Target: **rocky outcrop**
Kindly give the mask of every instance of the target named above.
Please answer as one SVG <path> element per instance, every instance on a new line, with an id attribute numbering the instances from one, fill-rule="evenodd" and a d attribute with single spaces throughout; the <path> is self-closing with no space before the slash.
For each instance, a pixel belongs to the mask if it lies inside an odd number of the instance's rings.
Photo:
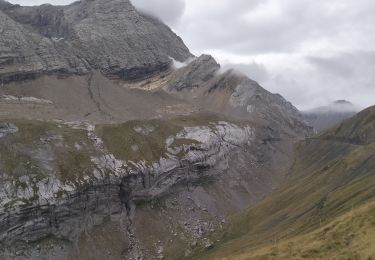
<path id="1" fill-rule="evenodd" d="M 83 234 L 89 234 L 96 227 L 110 223 L 109 219 L 120 218 L 112 225 L 123 225 L 124 230 L 117 230 L 127 238 L 126 259 L 135 259 L 139 256 L 149 258 L 169 254 L 159 248 L 168 249 L 170 239 L 179 240 L 187 246 L 193 243 L 205 244 L 201 237 L 225 222 L 226 214 L 258 200 L 271 191 L 281 176 L 273 170 L 272 161 L 278 162 L 277 156 L 268 153 L 269 148 L 274 151 L 285 145 L 275 137 L 280 134 L 245 121 L 239 122 L 224 121 L 213 116 L 196 115 L 165 121 L 159 120 L 130 122 L 117 126 L 95 126 L 87 123 L 73 122 L 48 123 L 33 121 L 9 121 L 2 127 L 7 129 L 7 135 L 0 139 L 0 234 L 0 248 L 6 256 L 15 256 L 19 253 L 40 255 L 42 250 L 45 255 L 71 253 L 78 249 L 66 248 L 60 253 L 53 251 L 65 244 L 72 246 L 82 240 Z M 135 143 L 125 143 L 121 140 L 116 140 L 120 148 L 138 153 L 146 151 L 151 144 L 153 151 L 161 151 L 151 158 L 135 159 L 130 152 L 122 155 L 107 140 L 103 127 L 113 129 L 110 136 L 129 136 Z M 142 230 L 142 222 L 154 214 L 160 215 L 160 228 L 164 235 L 152 234 L 159 246 L 154 251 L 147 243 L 148 231 Z M 214 196 L 201 190 L 205 180 L 218 180 L 210 190 L 218 189 L 219 193 Z M 147 205 L 154 205 L 158 201 L 167 205 L 150 213 Z M 42 246 L 52 238 L 58 242 L 57 247 Z M 184 226 L 182 233 L 173 231 L 178 225 Z M 189 185 L 197 186 L 195 191 L 189 191 Z M 97 247 L 98 255 L 106 251 Z M 180 214 L 173 213 L 177 208 Z M 89 259 L 101 259 L 97 256 Z M 115 243 L 126 243 L 122 240 Z M 280 171 L 280 165 L 275 165 Z"/>
<path id="2" fill-rule="evenodd" d="M 226 71 L 221 71 L 220 66 L 210 55 L 202 55 L 188 64 L 184 67 L 179 69 L 172 74 L 170 79 L 165 88 L 168 92 L 181 97 L 192 100 L 192 102 L 206 109 L 222 113 L 239 118 L 251 120 L 267 124 L 272 128 L 283 129 L 287 135 L 305 135 L 312 131 L 303 122 L 303 118 L 299 111 L 279 94 L 273 94 L 264 89 L 256 82 L 238 72 L 232 70 Z"/>
<path id="3" fill-rule="evenodd" d="M 4 0 L 0 0 L 0 10 L 2 10 L 12 7 L 12 6 L 13 5 L 8 2 Z"/>
<path id="4" fill-rule="evenodd" d="M 192 90 L 195 88 L 203 87 L 201 86 L 204 85 L 218 73 L 220 66 L 211 55 L 202 55 L 194 60 L 190 63 L 173 73 L 171 79 L 168 83 L 166 89 L 169 91 L 173 91 Z"/>
<path id="5" fill-rule="evenodd" d="M 171 58 L 182 62 L 192 56 L 180 38 L 173 33 L 169 28 L 156 19 L 137 12 L 129 0 L 83 0 L 67 6 L 57 6 L 45 5 L 34 7 L 23 7 L 2 1 L 0 12 L 0 29 L 2 36 L 0 40 L 0 77 L 3 82 L 28 78 L 47 73 L 80 74 L 96 69 L 109 76 L 115 76 L 125 79 L 141 78 L 168 69 L 172 62 Z"/>
<path id="6" fill-rule="evenodd" d="M 2 167 L 0 201 L 0 241 L 3 246 L 9 246 L 18 241 L 31 243 L 50 236 L 73 241 L 86 229 L 93 225 L 102 223 L 104 218 L 116 214 L 132 210 L 134 203 L 151 200 L 166 194 L 175 186 L 182 182 L 197 180 L 208 176 L 205 169 L 216 168 L 221 160 L 240 147 L 251 146 L 255 138 L 255 131 L 250 125 L 240 126 L 227 122 L 218 122 L 205 126 L 196 126 L 186 127 L 165 140 L 163 146 L 167 152 L 154 162 L 122 160 L 117 159 L 107 149 L 100 137 L 96 135 L 94 127 L 90 125 L 72 124 L 68 127 L 81 128 L 86 127 L 88 140 L 80 143 L 80 139 L 67 140 L 66 131 L 71 131 L 66 128 L 61 136 L 57 134 L 62 129 L 45 131 L 40 137 L 29 141 L 34 142 L 32 147 L 14 140 L 14 145 L 19 148 L 14 152 L 18 158 L 27 158 L 24 163 L 31 167 L 22 169 Z M 65 177 L 64 168 L 70 165 L 61 165 L 61 161 L 65 161 L 70 164 L 69 157 L 65 150 L 82 160 L 91 153 L 92 167 L 86 166 L 86 172 L 79 176 Z M 18 128 L 10 122 L 2 127 L 8 129 L 6 138 L 10 141 Z M 25 125 L 21 124 L 19 135 L 25 134 Z M 149 132 L 139 132 L 147 140 Z M 33 126 L 37 128 L 42 126 L 37 123 Z M 62 125 L 58 127 L 64 129 L 68 126 Z M 3 149 L 6 144 L 0 144 Z M 33 167 L 39 167 L 35 172 Z M 3 164 L 8 163 L 8 158 Z M 5 156 L 2 151 L 1 156 Z"/>
<path id="7" fill-rule="evenodd" d="M 18 129 L 14 124 L 10 123 L 0 123 L 0 138 L 7 136 L 8 134 L 12 134 L 17 132 L 18 130 Z"/>

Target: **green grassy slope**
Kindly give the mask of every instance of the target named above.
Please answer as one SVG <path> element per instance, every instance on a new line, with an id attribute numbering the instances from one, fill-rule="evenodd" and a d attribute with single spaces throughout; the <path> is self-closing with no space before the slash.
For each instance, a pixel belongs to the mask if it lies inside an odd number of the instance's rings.
<path id="1" fill-rule="evenodd" d="M 212 251 L 201 251 L 193 258 L 212 259 L 270 259 L 281 259 L 285 258 L 294 259 L 341 259 L 339 255 L 355 259 L 372 259 L 371 256 L 375 257 L 375 244 L 361 243 L 361 247 L 356 246 L 370 234 L 374 235 L 374 230 L 375 172 L 375 136 L 373 131 L 375 124 L 375 108 L 373 107 L 362 112 L 353 118 L 317 137 L 306 140 L 298 144 L 296 148 L 296 160 L 289 177 L 281 187 L 255 207 L 233 217 L 225 231 L 215 234 L 211 239 L 220 240 Z M 354 236 L 355 243 L 344 242 L 351 233 L 359 230 L 363 230 Z M 332 233 L 319 236 L 324 228 L 335 229 Z M 328 255 L 332 248 L 337 257 Z M 353 220 L 353 216 L 361 216 L 362 220 L 356 218 L 359 222 Z M 362 256 L 360 252 L 368 252 Z M 290 241 L 289 246 L 284 241 Z"/>
<path id="2" fill-rule="evenodd" d="M 240 250 L 226 257 L 217 257 L 224 259 L 255 259 L 263 260 L 278 259 L 363 259 L 367 260 L 374 259 L 375 253 L 375 202 L 369 202 L 344 214 L 325 225 L 320 226 L 315 230 L 308 233 L 287 239 L 279 240 L 257 248 Z"/>
<path id="3" fill-rule="evenodd" d="M 224 116 L 213 114 L 194 114 L 187 116 L 182 116 L 166 119 L 138 120 L 131 121 L 121 124 L 104 125 L 98 126 L 97 132 L 102 138 L 106 146 L 117 158 L 124 160 L 154 162 L 159 161 L 161 157 L 166 156 L 167 152 L 167 148 L 166 141 L 169 137 L 173 137 L 184 129 L 184 127 L 193 127 L 206 126 L 210 127 L 221 120 L 228 121 Z M 197 141 L 189 139 L 177 139 L 172 142 L 170 147 L 174 148 L 179 146 L 197 144 Z"/>

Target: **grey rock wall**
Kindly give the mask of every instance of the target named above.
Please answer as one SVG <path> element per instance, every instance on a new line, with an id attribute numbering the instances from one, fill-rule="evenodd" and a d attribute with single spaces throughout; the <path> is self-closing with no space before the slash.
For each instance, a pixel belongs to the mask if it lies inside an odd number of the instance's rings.
<path id="1" fill-rule="evenodd" d="M 165 25 L 156 19 L 140 13 L 136 10 L 128 0 L 97 0 L 93 1 L 83 0 L 67 6 L 57 6 L 45 5 L 34 7 L 24 7 L 3 3 L 0 9 L 0 31 L 2 36 L 0 40 L 0 78 L 3 82 L 28 78 L 48 73 L 81 74 L 96 69 L 102 71 L 105 75 L 119 77 L 123 79 L 130 79 L 141 78 L 168 69 L 171 64 L 172 58 L 182 62 L 192 56 L 180 38 L 176 35 Z"/>
<path id="2" fill-rule="evenodd" d="M 50 169 L 46 176 L 29 175 L 10 176 L 4 173 L 1 174 L 0 190 L 0 243 L 4 246 L 10 246 L 18 241 L 30 243 L 52 236 L 61 239 L 73 241 L 86 229 L 103 222 L 106 217 L 123 212 L 130 213 L 134 208 L 135 203 L 146 201 L 168 194 L 172 188 L 182 182 L 197 180 L 208 176 L 207 169 L 212 169 L 220 165 L 221 160 L 240 147 L 251 146 L 255 139 L 254 129 L 249 126 L 242 127 L 228 122 L 220 122 L 207 126 L 189 127 L 169 138 L 195 140 L 197 144 L 170 147 L 171 140 L 164 141 L 169 151 L 159 161 L 148 163 L 144 161 L 135 162 L 118 160 L 106 149 L 99 137 L 95 135 L 93 126 L 88 125 L 88 137 L 92 139 L 98 156 L 91 159 L 97 165 L 93 171 L 75 181 L 63 181 L 54 168 Z M 46 149 L 48 146 L 39 146 L 35 145 L 35 150 Z M 46 158 L 41 157 L 39 162 L 43 163 Z M 83 149 L 77 146 L 78 150 Z"/>

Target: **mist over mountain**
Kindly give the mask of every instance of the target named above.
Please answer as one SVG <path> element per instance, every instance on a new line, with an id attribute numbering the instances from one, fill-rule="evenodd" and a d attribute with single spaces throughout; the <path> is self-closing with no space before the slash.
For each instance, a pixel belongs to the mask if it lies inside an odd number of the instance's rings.
<path id="1" fill-rule="evenodd" d="M 337 100 L 326 106 L 323 106 L 302 112 L 306 121 L 318 131 L 325 130 L 332 127 L 341 122 L 351 117 L 361 110 L 350 102 L 345 100 Z"/>

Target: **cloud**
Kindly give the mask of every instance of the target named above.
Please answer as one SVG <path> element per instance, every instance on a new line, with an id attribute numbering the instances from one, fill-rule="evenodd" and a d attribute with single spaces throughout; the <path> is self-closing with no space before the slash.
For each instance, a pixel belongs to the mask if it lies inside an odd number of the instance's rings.
<path id="1" fill-rule="evenodd" d="M 135 7 L 140 11 L 150 14 L 159 18 L 170 26 L 176 25 L 180 20 L 184 13 L 185 7 L 185 0 L 130 0 Z M 67 5 L 78 0 L 7 0 L 10 2 L 15 4 L 19 4 L 25 6 L 39 5 L 47 3 L 55 5 Z"/>
<path id="2" fill-rule="evenodd" d="M 258 82 L 264 82 L 268 80 L 270 76 L 269 73 L 264 65 L 265 64 L 260 64 L 253 61 L 254 62 L 248 63 L 237 63 L 237 64 L 222 62 L 222 67 L 224 70 L 233 69 L 238 71 L 241 72 L 246 75 L 250 78 Z"/>
<path id="3" fill-rule="evenodd" d="M 249 1 L 209 0 L 205 1 L 195 0 L 188 0 L 185 14 L 182 18 L 177 30 L 183 37 L 188 39 L 189 44 L 194 50 L 217 49 L 224 49 L 233 53 L 242 54 L 249 54 L 289 52 L 308 50 L 315 50 L 321 48 L 336 48 L 359 47 L 363 43 L 371 47 L 369 37 L 363 37 L 365 33 L 371 33 L 373 27 L 365 25 L 374 23 L 374 18 L 372 14 L 375 9 L 373 1 L 367 0 L 336 0 L 326 1 L 304 0 L 279 0 Z M 359 36 L 354 41 L 352 36 Z"/>
<path id="4" fill-rule="evenodd" d="M 331 53 L 331 56 L 309 56 L 298 58 L 302 66 L 279 66 L 279 68 L 274 68 L 269 79 L 261 83 L 272 91 L 281 93 L 301 109 L 307 109 L 319 106 L 323 106 L 336 100 L 341 99 L 349 100 L 361 109 L 375 104 L 375 75 L 373 72 L 375 69 L 375 51 L 353 51 L 351 52 L 345 52 Z M 296 60 L 294 64 L 299 64 Z"/>
<path id="5" fill-rule="evenodd" d="M 159 18 L 166 23 L 171 26 L 176 25 L 180 20 L 184 12 L 186 4 L 184 0 L 172 0 L 174 1 L 168 0 L 130 0 L 136 8 L 141 11 L 155 16 Z"/>

